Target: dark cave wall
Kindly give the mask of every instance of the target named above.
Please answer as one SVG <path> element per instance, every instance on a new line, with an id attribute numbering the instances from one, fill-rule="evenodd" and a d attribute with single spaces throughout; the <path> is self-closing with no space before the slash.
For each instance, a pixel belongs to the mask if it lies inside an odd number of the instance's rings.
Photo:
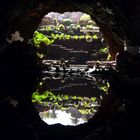
<path id="1" fill-rule="evenodd" d="M 135 47 L 140 45 L 139 35 L 140 29 L 140 1 L 138 0 L 111 0 L 113 1 L 107 0 L 100 0 L 103 1 L 105 5 L 106 5 L 114 11 L 120 18 L 120 19 L 125 20 L 121 22 L 125 22 L 125 24 L 121 24 L 122 27 L 125 32 L 126 40 L 127 38 L 130 43 L 130 45 L 136 46 Z"/>
<path id="2" fill-rule="evenodd" d="M 33 33 L 34 32 L 41 21 L 44 15 L 52 11 L 64 12 L 65 11 L 73 11 L 75 8 L 70 4 L 66 2 L 65 3 L 58 1 L 51 1 L 49 0 L 43 3 L 39 1 L 27 2 L 29 1 L 23 1 L 15 3 L 10 3 L 11 5 L 11 7 L 8 6 L 6 5 L 10 2 L 3 6 L 7 6 L 5 12 L 4 9 L 1 13 L 1 16 L 0 16 L 2 20 L 0 27 L 1 31 L 2 31 L 2 35 L 1 39 L 2 41 L 6 39 L 4 38 L 10 37 L 10 34 L 12 34 L 16 32 L 17 31 L 19 31 L 21 35 L 21 37 L 23 37 L 25 41 L 29 41 L 27 40 L 32 37 Z"/>

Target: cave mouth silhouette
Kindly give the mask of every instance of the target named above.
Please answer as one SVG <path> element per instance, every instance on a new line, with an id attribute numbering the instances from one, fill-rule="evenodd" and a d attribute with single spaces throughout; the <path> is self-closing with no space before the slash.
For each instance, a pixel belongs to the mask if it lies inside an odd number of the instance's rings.
<path id="1" fill-rule="evenodd" d="M 108 49 L 103 41 L 103 36 L 100 31 L 100 29 L 97 25 L 94 20 L 91 19 L 90 15 L 86 14 L 82 12 L 65 12 L 63 13 L 51 12 L 44 16 L 38 27 L 34 33 L 33 39 L 35 47 L 37 47 L 39 56 L 42 62 L 41 65 L 44 65 L 43 71 L 49 72 L 48 68 L 51 66 L 54 68 L 59 67 L 64 67 L 59 64 L 63 61 L 68 61 L 70 66 L 71 67 L 67 69 L 73 69 L 73 67 L 83 72 L 88 68 L 87 61 L 95 61 L 106 60 L 108 53 Z M 63 125 L 77 125 L 85 123 L 94 116 L 95 113 L 98 109 L 101 101 L 100 97 L 106 95 L 102 95 L 103 91 L 99 89 L 103 88 L 103 87 L 107 88 L 107 85 L 105 84 L 98 83 L 98 76 L 96 80 L 97 85 L 91 84 L 95 79 L 95 77 L 88 77 L 92 79 L 90 79 L 81 77 L 78 80 L 78 77 L 76 78 L 65 77 L 66 80 L 60 76 L 50 75 L 50 77 L 43 77 L 39 84 L 37 91 L 33 93 L 33 100 L 41 118 L 45 122 L 50 125 L 59 123 Z M 61 102 L 56 100 L 55 98 L 61 98 L 59 100 L 63 100 L 62 102 L 66 102 L 66 98 L 68 98 L 66 104 Z M 41 95 L 45 97 L 38 101 L 39 102 L 36 106 L 36 103 L 39 97 L 41 98 Z M 77 106 L 83 106 L 78 103 L 85 104 L 85 107 L 74 107 Z M 63 88 L 66 90 L 54 91 L 58 88 L 59 89 Z M 81 93 L 77 93 L 76 88 L 77 87 Z M 84 84 L 86 89 L 82 89 Z M 61 108 L 59 104 L 63 104 Z M 62 83 L 61 77 L 64 81 Z M 49 79 L 48 81 L 42 79 Z M 70 86 L 70 89 L 66 88 Z M 52 98 L 52 101 L 48 101 Z M 46 107 L 50 105 L 52 107 Z M 83 86 L 80 88 L 81 84 Z M 93 106 L 95 106 L 95 111 Z M 97 84 L 99 87 L 98 89 Z"/>
<path id="2" fill-rule="evenodd" d="M 106 1 L 108 6 L 109 7 L 117 13 L 110 14 L 110 11 L 105 8 L 106 6 L 98 5 L 104 10 L 100 12 L 100 8 L 96 10 L 93 10 L 93 7 L 97 4 L 90 5 L 90 4 L 95 2 L 89 1 L 88 1 L 86 6 L 85 7 L 85 3 L 87 3 L 80 0 L 80 3 L 76 4 L 75 5 L 75 1 L 71 1 L 69 2 L 66 0 L 66 7 L 65 5 L 62 1 L 58 7 L 57 3 L 60 1 L 58 0 L 56 4 L 55 1 L 46 1 L 49 3 L 44 3 L 36 2 L 30 1 L 32 2 L 26 3 L 29 1 L 25 1 L 24 5 L 21 1 L 14 3 L 10 1 L 11 5 L 7 4 L 7 2 L 5 8 L 0 8 L 3 10 L 1 15 L 3 23 L 2 26 L 0 26 L 2 34 L 1 33 L 0 41 L 4 41 L 7 36 L 12 34 L 16 32 L 18 30 L 25 42 L 24 41 L 25 45 L 29 39 L 30 38 L 32 38 L 33 34 L 40 22 L 45 13 L 48 13 L 54 9 L 59 12 L 68 11 L 71 9 L 71 11 L 75 11 L 75 9 L 79 11 L 79 9 L 84 12 L 90 14 L 94 17 L 96 12 L 98 15 L 99 19 L 108 25 L 112 25 L 111 27 L 111 31 L 118 33 L 118 34 L 122 40 L 124 40 L 124 36 L 125 34 L 126 40 L 130 41 L 131 45 L 135 47 L 136 43 L 138 46 L 139 42 L 139 12 L 137 12 L 139 7 L 138 4 L 134 4 L 134 8 L 128 1 L 123 1 L 123 2 L 119 0 L 117 2 L 111 1 Z M 17 125 L 17 119 L 13 121 L 11 126 L 9 129 L 9 124 L 11 124 L 11 122 L 7 121 L 9 118 L 7 120 L 7 113 L 5 116 L 2 114 L 4 116 L 2 120 L 5 124 L 2 126 L 6 125 L 8 129 L 5 130 L 4 136 L 7 136 L 7 130 L 11 135 L 12 131 L 16 136 L 15 132 L 17 132 L 13 128 L 14 125 L 17 131 L 18 130 Z M 100 113 L 100 119 L 95 119 L 95 123 L 97 120 L 101 121 L 100 124 L 102 123 L 102 120 L 109 120 L 110 117 L 104 115 L 109 114 L 109 109 L 112 109 L 111 106 L 114 103 L 109 103 L 112 104 L 107 106 L 107 110 L 105 110 L 104 114 Z M 23 111 L 21 107 L 22 112 L 27 112 L 22 114 L 26 115 L 25 114 L 29 117 L 34 116 L 34 111 L 32 112 L 28 109 L 30 108 L 27 104 L 26 99 L 24 99 L 24 102 L 28 111 L 25 110 Z M 111 49 L 115 50 L 119 47 L 115 40 L 118 40 L 113 36 L 112 32 L 109 32 L 110 36 L 108 37 L 112 36 L 114 40 L 113 39 L 114 45 L 113 43 L 114 48 Z M 85 129 L 87 130 L 89 128 L 89 124 L 91 124 L 90 127 L 94 132 L 93 124 L 95 124 L 91 121 Z M 59 131 L 55 137 L 56 139 L 58 135 L 60 139 L 61 139 Z M 122 130 L 122 133 L 120 134 L 120 138 L 122 137 L 121 135 L 124 131 L 123 126 L 120 131 Z M 50 137 L 48 138 L 52 139 L 52 135 L 53 129 L 50 133 Z M 115 17 L 108 20 L 109 15 L 114 15 L 111 17 Z M 114 20 L 117 16 L 121 20 L 115 20 L 115 23 Z M 10 115 L 12 116 L 16 114 L 14 113 L 9 113 L 9 117 Z M 60 127 L 56 127 L 55 130 L 59 130 Z M 79 134 L 83 133 L 78 131 L 78 135 Z M 134 35 L 130 35 L 134 31 Z M 111 43 L 113 41 L 109 39 L 108 39 Z M 73 128 L 71 132 L 75 132 Z M 45 133 L 47 138 L 48 133 Z M 40 120 L 39 118 L 39 120 L 34 122 L 39 122 Z M 135 1 L 131 1 L 132 4 Z M 102 24 L 100 24 L 100 27 L 102 27 Z M 129 23 L 130 27 L 127 27 Z M 8 94 L 12 94 L 10 92 L 10 90 Z M 73 136 L 69 132 L 69 135 Z M 125 8 L 122 7 L 125 5 Z M 119 3 L 118 5 L 115 3 Z M 45 7 L 44 9 L 41 7 Z M 118 11 L 116 10 L 118 7 Z M 5 15 L 2 13 L 6 13 Z M 112 31 L 112 27 L 113 25 L 113 29 Z M 129 130 L 130 126 L 128 126 Z M 126 17 L 126 20 L 122 20 L 125 19 Z M 18 122 L 21 123 L 19 120 Z M 24 136 L 23 132 L 22 135 Z M 7 17 L 7 19 L 4 18 Z M 29 8 L 24 8 L 27 7 Z M 25 10 L 20 10 L 23 9 Z M 101 16 L 104 15 L 106 16 Z M 124 16 L 125 18 L 122 17 Z M 131 31 L 132 28 L 132 32 Z"/>

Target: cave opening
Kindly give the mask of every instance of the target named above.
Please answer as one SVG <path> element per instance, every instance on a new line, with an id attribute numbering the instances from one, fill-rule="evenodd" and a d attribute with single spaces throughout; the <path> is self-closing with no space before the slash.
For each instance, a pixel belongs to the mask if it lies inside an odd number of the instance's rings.
<path id="1" fill-rule="evenodd" d="M 109 54 L 108 47 L 99 28 L 94 20 L 92 20 L 91 16 L 85 13 L 77 11 L 79 12 L 67 12 L 61 13 L 55 12 L 51 12 L 44 16 L 41 22 L 35 32 L 31 41 L 37 49 L 37 55 L 40 60 L 42 69 L 41 78 L 40 76 L 36 92 L 33 93 L 32 100 L 35 106 L 38 111 L 40 116 L 43 121 L 50 125 L 59 123 L 63 125 L 72 125 L 74 126 L 88 122 L 89 118 L 90 120 L 98 110 L 101 104 L 101 102 L 106 95 L 109 84 L 106 79 L 103 79 L 98 72 L 100 69 L 109 67 L 110 63 L 106 63 Z"/>
<path id="2" fill-rule="evenodd" d="M 125 0 L 123 2 L 120 0 L 116 1 L 100 0 L 98 1 L 101 3 L 96 3 L 98 0 L 92 1 L 84 1 L 80 0 L 73 1 L 65 0 L 65 2 L 57 0 L 53 1 L 49 0 L 43 2 L 41 1 L 17 1 L 13 2 L 6 0 L 5 5 L 1 4 L 2 7 L 0 11 L 1 21 L 0 26 L 1 30 L 0 39 L 1 44 L 5 43 L 5 48 L 10 48 L 8 53 L 1 52 L 0 58 L 1 70 L 0 74 L 1 90 L 1 125 L 1 137 L 15 139 L 27 139 L 31 136 L 33 137 L 29 139 L 98 139 L 138 139 L 139 135 L 139 112 L 138 114 L 139 106 L 139 85 L 140 59 L 139 54 L 135 55 L 132 53 L 134 52 L 138 53 L 139 49 L 139 34 L 140 28 L 139 24 L 140 22 L 139 9 L 140 5 L 139 2 L 133 1 L 129 2 Z M 114 60 L 116 53 L 122 49 L 123 51 L 124 44 L 122 43 L 125 39 L 128 47 L 127 52 L 123 52 L 119 61 L 120 66 L 118 73 L 112 76 L 110 80 L 111 80 L 113 87 L 113 93 L 107 95 L 107 101 L 99 108 L 103 110 L 97 111 L 98 115 L 93 117 L 92 121 L 88 121 L 87 125 L 85 124 L 75 127 L 70 127 L 73 129 L 59 125 L 51 126 L 51 127 L 42 122 L 40 118 L 38 120 L 38 114 L 32 105 L 29 92 L 31 91 L 32 80 L 35 76 L 31 74 L 35 73 L 36 68 L 32 65 L 34 61 L 29 61 L 28 57 L 21 52 L 28 54 L 29 51 L 25 52 L 24 50 L 27 45 L 27 41 L 31 38 L 45 11 L 47 13 L 53 9 L 60 12 L 71 9 L 77 10 L 78 9 L 93 16 L 104 33 L 105 37 L 108 41 L 110 48 L 111 56 L 112 54 Z M 42 93 L 41 96 L 36 95 L 32 98 L 35 105 L 44 109 L 44 99 L 46 102 L 46 96 L 48 97 L 48 100 L 59 99 L 63 98 L 67 100 L 68 96 L 55 96 L 49 91 L 45 96 Z M 47 83 L 40 81 L 38 85 L 42 92 Z M 41 51 L 37 53 L 39 60 L 42 62 L 41 58 L 46 57 Z M 47 45 L 41 44 L 42 49 Z M 91 39 L 87 39 L 88 43 L 90 43 Z M 62 79 L 63 83 L 67 80 Z M 16 48 L 13 51 L 11 47 Z M 77 101 L 74 95 L 74 101 Z M 113 11 L 113 12 L 108 8 L 110 7 Z M 37 46 L 38 52 L 40 49 Z M 132 51 L 128 49 L 135 49 Z M 45 39 L 48 43 L 49 40 Z M 11 45 L 7 44 L 11 42 Z M 55 44 L 49 44 L 50 46 Z M 19 51 L 16 51 L 18 47 Z M 40 66 L 44 67 L 46 66 L 42 65 Z M 95 101 L 95 98 L 91 99 Z M 17 102 L 11 102 L 15 100 Z M 38 104 L 39 101 L 42 104 Z M 17 56 L 14 55 L 16 52 Z M 51 105 L 50 103 L 46 105 Z"/>

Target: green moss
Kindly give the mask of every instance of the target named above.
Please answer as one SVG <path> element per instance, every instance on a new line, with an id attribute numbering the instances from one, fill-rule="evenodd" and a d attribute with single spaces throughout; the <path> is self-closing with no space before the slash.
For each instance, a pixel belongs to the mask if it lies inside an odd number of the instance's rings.
<path id="1" fill-rule="evenodd" d="M 37 31 L 35 31 L 33 37 L 33 41 L 34 45 L 38 47 L 39 48 L 40 47 L 40 43 L 43 42 L 47 45 L 49 45 L 53 43 L 54 41 L 55 40 L 50 40 L 48 37 Z"/>
<path id="2" fill-rule="evenodd" d="M 108 47 L 104 47 L 106 48 L 101 48 L 99 51 L 99 52 L 107 54 L 109 52 Z"/>

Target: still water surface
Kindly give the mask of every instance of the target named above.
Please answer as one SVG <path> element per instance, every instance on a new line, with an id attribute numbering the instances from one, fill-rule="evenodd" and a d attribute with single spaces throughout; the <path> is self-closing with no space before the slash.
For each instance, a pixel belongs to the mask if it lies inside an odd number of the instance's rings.
<path id="1" fill-rule="evenodd" d="M 45 75 L 39 85 L 38 91 L 33 94 L 33 101 L 37 110 L 38 110 L 41 119 L 49 125 L 51 125 L 59 123 L 63 125 L 77 125 L 82 124 L 86 122 L 91 118 L 92 118 L 99 108 L 101 104 L 101 99 L 106 95 L 105 90 L 107 86 L 107 82 L 100 77 L 99 75 L 91 76 L 83 74 L 81 75 L 76 74 L 74 75 L 69 75 L 57 73 L 54 74 L 50 73 L 44 71 Z"/>

